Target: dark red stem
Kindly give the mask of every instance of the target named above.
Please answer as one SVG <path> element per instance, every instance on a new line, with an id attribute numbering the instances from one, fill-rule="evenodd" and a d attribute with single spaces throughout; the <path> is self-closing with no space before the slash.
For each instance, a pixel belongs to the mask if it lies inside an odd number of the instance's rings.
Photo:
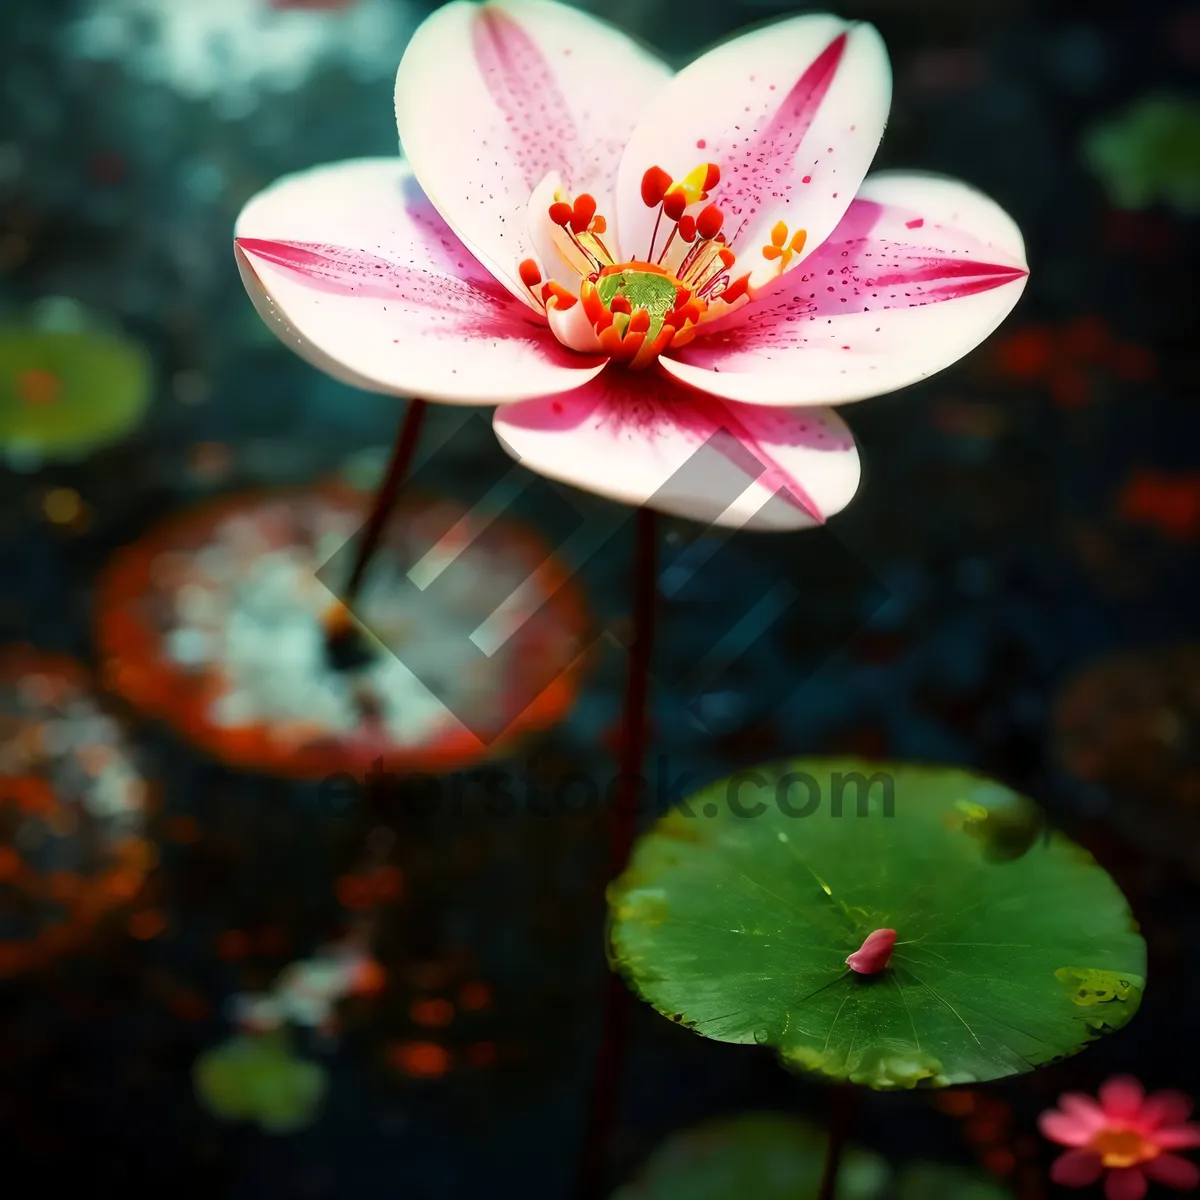
<path id="1" fill-rule="evenodd" d="M 633 582 L 633 640 L 630 648 L 619 757 L 619 780 L 610 829 L 610 879 L 624 871 L 635 839 L 642 787 L 641 771 L 648 738 L 649 663 L 653 645 L 657 575 L 657 523 L 654 511 L 640 507 L 636 519 Z M 608 972 L 605 983 L 602 1034 L 597 1054 L 586 1136 L 576 1193 L 579 1200 L 596 1200 L 608 1194 L 605 1175 L 610 1144 L 615 1123 L 621 1070 L 625 1054 L 632 998 L 616 972 Z"/>
<path id="2" fill-rule="evenodd" d="M 346 607 L 352 608 L 357 597 L 369 563 L 375 552 L 403 487 L 414 457 L 427 404 L 422 399 L 411 399 L 408 404 L 384 478 L 376 494 L 371 513 L 356 550 L 355 560 L 342 600 Z"/>
<path id="3" fill-rule="evenodd" d="M 847 1083 L 834 1088 L 830 1126 L 830 1132 L 822 1178 L 817 1200 L 836 1200 L 838 1177 L 844 1149 L 848 1139 L 857 1107 L 858 1093 L 854 1085 Z"/>

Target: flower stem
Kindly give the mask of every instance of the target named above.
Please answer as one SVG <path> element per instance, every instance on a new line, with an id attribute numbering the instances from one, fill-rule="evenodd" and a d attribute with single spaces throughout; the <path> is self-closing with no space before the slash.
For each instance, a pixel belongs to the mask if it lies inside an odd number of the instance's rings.
<path id="1" fill-rule="evenodd" d="M 633 640 L 630 648 L 618 762 L 619 772 L 615 806 L 611 817 L 609 875 L 613 879 L 625 869 L 635 838 L 641 787 L 641 770 L 648 738 L 649 663 L 653 645 L 657 572 L 657 523 L 654 511 L 640 507 L 636 517 L 633 583 Z M 615 972 L 608 971 L 605 981 L 602 1033 L 596 1058 L 588 1124 L 576 1191 L 579 1200 L 595 1200 L 606 1195 L 605 1180 L 608 1151 L 615 1122 L 621 1070 L 626 1048 L 632 996 Z"/>
<path id="2" fill-rule="evenodd" d="M 427 406 L 425 400 L 411 399 L 408 404 L 384 478 L 376 494 L 371 513 L 358 545 L 352 570 L 342 599 L 345 606 L 350 609 L 356 600 L 367 568 L 378 546 L 390 516 L 400 495 L 418 444 L 421 427 Z"/>
<path id="3" fill-rule="evenodd" d="M 853 1084 L 840 1084 L 834 1089 L 830 1133 L 821 1183 L 817 1200 L 836 1200 L 839 1171 L 843 1153 L 858 1104 L 858 1090 Z"/>

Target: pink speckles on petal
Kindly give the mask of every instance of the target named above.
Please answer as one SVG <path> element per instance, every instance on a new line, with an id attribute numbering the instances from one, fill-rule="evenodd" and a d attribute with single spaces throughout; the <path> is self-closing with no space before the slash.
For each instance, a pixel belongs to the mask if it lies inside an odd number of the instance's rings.
<path id="1" fill-rule="evenodd" d="M 535 472 L 617 499 L 728 526 L 785 529 L 810 527 L 848 504 L 859 481 L 858 457 L 848 431 L 834 414 L 821 410 L 798 413 L 726 404 L 661 377 L 653 370 L 634 372 L 610 369 L 587 385 L 553 400 L 501 408 L 493 422 L 507 450 Z"/>
<path id="2" fill-rule="evenodd" d="M 721 180 L 712 197 L 724 213 L 726 234 L 743 270 L 756 271 L 755 284 L 778 270 L 779 262 L 762 256 L 776 222 L 783 221 L 791 231 L 804 229 L 809 252 L 832 230 L 847 203 L 830 194 L 848 195 L 864 176 L 882 131 L 890 98 L 890 73 L 883 44 L 873 27 L 823 15 L 786 19 L 732 40 L 698 59 L 673 79 L 646 113 L 627 147 L 618 181 L 618 225 L 625 250 L 647 246 L 654 217 L 640 202 L 640 180 L 648 166 L 659 165 L 676 179 L 696 166 L 697 138 L 704 137 L 706 159 L 720 167 Z M 847 125 L 852 121 L 863 131 L 851 137 Z M 755 64 L 753 75 L 744 68 L 749 61 Z"/>
<path id="3" fill-rule="evenodd" d="M 919 217 L 910 220 L 905 223 L 907 229 L 918 229 L 924 226 L 924 219 Z"/>
<path id="4" fill-rule="evenodd" d="M 516 20 L 500 9 L 488 6 L 475 10 L 472 28 L 472 48 L 486 88 L 508 127 L 504 149 L 511 155 L 530 191 L 550 171 L 561 171 L 569 187 L 570 162 L 579 134 L 559 82 L 536 43 Z"/>
<path id="5" fill-rule="evenodd" d="M 805 261 L 734 313 L 719 319 L 681 351 L 664 356 L 662 367 L 684 381 L 731 399 L 763 404 L 841 403 L 901 388 L 956 360 L 991 332 L 1020 296 L 1027 274 L 1021 237 L 1012 222 L 993 202 L 954 181 L 927 176 L 884 175 L 869 181 L 829 239 Z M 925 215 L 919 229 L 908 228 L 915 208 Z"/>
<path id="6" fill-rule="evenodd" d="M 423 22 L 411 39 L 398 71 L 395 95 L 397 124 L 404 153 L 435 207 L 477 257 L 519 297 L 525 294 L 518 277 L 518 263 L 532 255 L 527 208 L 532 189 L 550 172 L 558 172 L 570 189 L 595 194 L 601 211 L 612 215 L 611 191 L 622 149 L 649 97 L 669 78 L 669 70 L 613 27 L 566 5 L 545 3 L 443 4 Z"/>
<path id="7" fill-rule="evenodd" d="M 249 256 L 287 269 L 302 277 L 313 289 L 335 295 L 393 301 L 401 305 L 427 308 L 431 313 L 500 317 L 500 306 L 511 307 L 514 301 L 496 281 L 490 279 L 484 284 L 434 274 L 425 269 L 405 266 L 364 251 L 339 246 L 248 238 L 238 238 L 235 245 Z"/>

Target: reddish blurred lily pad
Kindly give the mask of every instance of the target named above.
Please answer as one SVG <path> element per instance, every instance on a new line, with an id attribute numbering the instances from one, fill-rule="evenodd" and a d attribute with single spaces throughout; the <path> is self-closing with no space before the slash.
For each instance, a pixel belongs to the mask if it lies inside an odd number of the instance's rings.
<path id="1" fill-rule="evenodd" d="M 611 963 L 663 1015 L 717 1041 L 771 1045 L 789 1067 L 882 1090 L 982 1081 L 1022 1073 L 1078 1052 L 1090 1041 L 1125 1024 L 1137 1010 L 1145 980 L 1145 948 L 1122 893 L 1084 850 L 1057 834 L 1046 834 L 1036 805 L 999 784 L 960 770 L 844 760 L 799 760 L 742 772 L 675 808 L 637 843 L 628 871 L 609 889 Z M 872 931 L 895 929 L 899 938 L 887 968 L 872 976 L 850 972 L 845 960 Z"/>

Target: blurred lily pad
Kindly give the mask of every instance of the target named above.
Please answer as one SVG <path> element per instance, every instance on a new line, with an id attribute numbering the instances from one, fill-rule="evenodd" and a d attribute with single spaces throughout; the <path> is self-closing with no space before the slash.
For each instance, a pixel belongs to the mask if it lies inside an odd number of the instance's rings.
<path id="1" fill-rule="evenodd" d="M 800 760 L 741 772 L 674 808 L 637 844 L 629 868 L 610 888 L 610 958 L 636 992 L 669 1018 L 717 1041 L 771 1045 L 789 1067 L 884 1090 L 988 1080 L 1024 1072 L 1075 1053 L 1100 1035 L 1123 1026 L 1137 1010 L 1144 985 L 1145 948 L 1121 891 L 1084 850 L 1057 834 L 1045 834 L 1039 808 L 996 782 L 959 770 L 838 760 Z M 849 971 L 845 960 L 876 929 L 894 929 L 899 937 L 886 969 L 870 976 Z"/>
<path id="2" fill-rule="evenodd" d="M 1013 1200 L 1014 1192 L 1001 1182 L 980 1171 L 934 1162 L 916 1162 L 905 1167 L 900 1175 L 896 1200 Z"/>
<path id="3" fill-rule="evenodd" d="M 611 1200 L 745 1200 L 813 1200 L 820 1186 L 828 1134 L 797 1118 L 771 1113 L 752 1113 L 713 1121 L 673 1136 L 654 1153 L 636 1180 L 618 1190 Z M 850 1145 L 844 1152 L 839 1174 L 838 1200 L 873 1200 L 882 1193 L 890 1174 L 884 1160 L 870 1152 Z"/>
<path id="4" fill-rule="evenodd" d="M 327 1087 L 326 1073 L 321 1066 L 296 1056 L 287 1030 L 275 1030 L 268 1033 L 236 1036 L 200 1056 L 193 1068 L 193 1082 L 198 1100 L 209 1113 L 225 1120 L 254 1122 L 265 1132 L 283 1134 L 307 1128 L 317 1120 Z"/>
<path id="5" fill-rule="evenodd" d="M 79 458 L 120 438 L 139 424 L 152 396 L 152 371 L 147 353 L 136 343 L 106 332 L 86 329 L 71 330 L 0 328 L 0 451 L 12 466 L 35 468 L 43 461 Z"/>
<path id="6" fill-rule="evenodd" d="M 1141 209 L 1161 201 L 1185 216 L 1200 213 L 1200 103 L 1193 98 L 1167 95 L 1145 97 L 1116 118 L 1090 129 L 1083 142 L 1084 157 L 1093 171 L 1100 177 L 1113 203 L 1122 208 Z"/>

